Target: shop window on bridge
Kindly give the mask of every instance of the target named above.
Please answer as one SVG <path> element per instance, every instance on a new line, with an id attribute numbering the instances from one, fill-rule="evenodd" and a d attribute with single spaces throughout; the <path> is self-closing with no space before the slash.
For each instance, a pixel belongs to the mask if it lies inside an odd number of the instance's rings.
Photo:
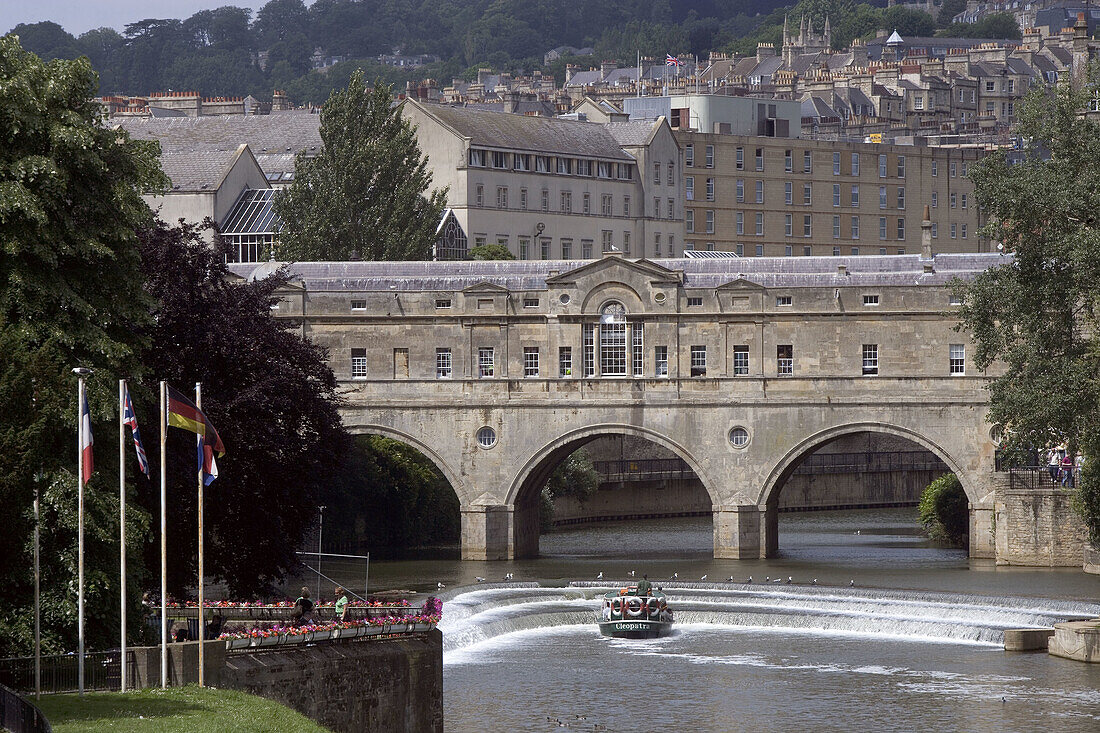
<path id="1" fill-rule="evenodd" d="M 877 344 L 864 344 L 862 347 L 862 374 L 866 376 L 874 376 L 879 374 L 878 357 L 878 348 Z"/>
<path id="2" fill-rule="evenodd" d="M 690 347 L 690 373 L 692 377 L 705 377 L 707 372 L 706 363 L 706 346 L 694 345 Z"/>
<path id="3" fill-rule="evenodd" d="M 559 347 L 559 377 L 566 378 L 571 377 L 572 365 L 572 352 L 571 347 Z"/>
<path id="4" fill-rule="evenodd" d="M 641 323 L 635 323 L 631 329 L 632 347 L 632 376 L 639 377 L 643 376 L 644 364 L 644 329 Z"/>
<path id="5" fill-rule="evenodd" d="M 524 374 L 524 378 L 534 377 L 538 377 L 540 373 L 539 366 L 539 351 L 538 347 L 524 347 L 523 352 Z"/>
<path id="6" fill-rule="evenodd" d="M 668 353 L 667 346 L 655 346 L 655 376 L 660 377 L 668 377 Z"/>
<path id="7" fill-rule="evenodd" d="M 793 375 L 793 345 L 777 345 L 777 374 L 780 376 L 789 376 Z"/>
<path id="8" fill-rule="evenodd" d="M 615 300 L 605 304 L 601 309 L 598 323 L 587 323 L 582 325 L 582 373 L 585 378 L 597 376 L 597 363 L 599 367 L 599 377 L 609 377 L 644 376 L 644 328 L 641 322 L 628 322 L 625 307 Z"/>
<path id="9" fill-rule="evenodd" d="M 367 379 L 367 357 L 365 348 L 351 348 L 351 375 L 353 379 Z"/>
<path id="10" fill-rule="evenodd" d="M 490 378 L 494 376 L 494 347 L 480 347 L 478 351 L 478 374 L 479 378 Z"/>
<path id="11" fill-rule="evenodd" d="M 950 371 L 950 375 L 965 375 L 965 344 L 950 344 L 949 349 Z"/>
<path id="12" fill-rule="evenodd" d="M 450 348 L 440 348 L 436 350 L 436 373 L 438 379 L 450 379 L 452 376 L 452 354 Z"/>
<path id="13" fill-rule="evenodd" d="M 626 335 L 627 327 L 624 308 L 619 302 L 606 304 L 601 312 L 599 335 L 600 372 L 602 376 L 627 376 L 626 341 Z"/>
<path id="14" fill-rule="evenodd" d="M 734 376 L 743 376 L 749 374 L 749 349 L 747 345 L 739 345 L 734 347 Z"/>

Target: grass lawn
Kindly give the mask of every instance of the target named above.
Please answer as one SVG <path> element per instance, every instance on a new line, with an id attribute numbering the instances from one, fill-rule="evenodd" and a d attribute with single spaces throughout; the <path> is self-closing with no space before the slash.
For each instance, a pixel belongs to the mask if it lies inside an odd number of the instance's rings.
<path id="1" fill-rule="evenodd" d="M 272 701 L 237 691 L 188 686 L 183 688 L 154 689 L 123 693 L 86 693 L 82 699 L 78 694 L 43 695 L 39 705 L 56 733 L 72 733 L 91 731 L 182 733 L 221 733 L 225 731 L 240 731 L 306 733 L 323 732 L 327 730 L 299 713 Z"/>

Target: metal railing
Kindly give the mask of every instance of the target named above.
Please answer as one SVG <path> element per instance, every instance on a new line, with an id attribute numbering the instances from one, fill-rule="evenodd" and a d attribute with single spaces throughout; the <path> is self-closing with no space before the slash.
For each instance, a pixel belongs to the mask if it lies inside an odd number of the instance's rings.
<path id="1" fill-rule="evenodd" d="M 52 733 L 51 725 L 38 708 L 6 685 L 0 684 L 0 729 L 17 733 Z"/>
<path id="2" fill-rule="evenodd" d="M 947 471 L 947 466 L 934 455 L 926 451 L 889 451 L 883 452 L 828 453 L 807 455 L 793 472 L 797 474 L 806 475 L 838 473 L 854 473 L 904 471 Z M 685 460 L 678 458 L 663 459 L 647 459 L 596 461 L 592 464 L 602 480 L 642 480 L 662 478 L 687 479 L 695 478 L 695 474 Z"/>
<path id="3" fill-rule="evenodd" d="M 643 480 L 649 478 L 662 478 L 685 479 L 695 478 L 695 474 L 687 463 L 682 458 L 669 458 L 667 459 L 645 459 L 598 461 L 593 462 L 594 468 L 605 480 L 611 476 L 630 477 L 626 480 Z"/>
<path id="4" fill-rule="evenodd" d="M 78 658 L 76 654 L 46 655 L 41 657 L 41 688 L 44 693 L 70 692 L 78 689 Z M 116 691 L 120 689 L 120 654 L 118 650 L 102 652 L 90 652 L 85 654 L 85 690 Z M 34 657 L 0 659 L 0 684 L 23 692 L 34 692 Z M 127 650 L 128 689 L 133 689 L 136 684 L 136 668 L 133 651 Z"/>
<path id="5" fill-rule="evenodd" d="M 1059 488 L 1064 489 L 1075 489 L 1080 480 L 1080 469 L 1075 467 L 1066 469 L 1060 467 L 1027 466 L 1023 467 L 1010 467 L 1006 469 L 1009 474 L 1009 489 L 1029 490 Z"/>

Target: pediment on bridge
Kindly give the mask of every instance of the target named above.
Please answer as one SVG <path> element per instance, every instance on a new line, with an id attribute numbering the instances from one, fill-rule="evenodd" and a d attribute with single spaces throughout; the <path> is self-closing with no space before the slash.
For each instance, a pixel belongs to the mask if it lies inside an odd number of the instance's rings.
<path id="1" fill-rule="evenodd" d="M 507 288 L 488 281 L 481 281 L 463 289 L 462 292 L 468 294 L 506 294 L 510 292 Z"/>
<path id="2" fill-rule="evenodd" d="M 745 292 L 748 291 L 757 292 L 767 290 L 764 286 L 740 277 L 719 286 L 716 290 Z"/>
<path id="3" fill-rule="evenodd" d="M 565 272 L 547 278 L 546 282 L 548 286 L 566 286 L 576 284 L 579 280 L 593 278 L 603 281 L 611 280 L 622 281 L 642 277 L 652 283 L 680 284 L 683 280 L 682 272 L 671 270 L 646 259 L 630 260 L 617 253 L 607 253 L 600 259 Z"/>

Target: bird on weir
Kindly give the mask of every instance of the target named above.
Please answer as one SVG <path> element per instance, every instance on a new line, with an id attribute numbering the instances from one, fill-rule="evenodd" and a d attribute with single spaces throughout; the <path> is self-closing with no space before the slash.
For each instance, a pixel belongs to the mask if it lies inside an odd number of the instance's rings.
<path id="1" fill-rule="evenodd" d="M 671 579 L 678 579 L 678 573 L 676 572 L 674 572 L 670 578 Z"/>
<path id="2" fill-rule="evenodd" d="M 636 571 L 632 570 L 628 573 L 630 577 L 635 577 L 635 572 Z"/>
<path id="3" fill-rule="evenodd" d="M 747 583 L 750 584 L 754 583 L 753 582 L 753 579 L 751 575 L 747 578 Z"/>
<path id="4" fill-rule="evenodd" d="M 439 589 L 440 590 L 445 588 L 446 586 L 445 584 L 441 582 L 437 582 L 437 589 Z"/>
<path id="5" fill-rule="evenodd" d="M 705 574 L 701 576 L 700 581 L 706 581 L 708 577 L 708 574 Z"/>
<path id="6" fill-rule="evenodd" d="M 854 580 L 853 578 L 849 583 L 849 586 L 852 587 L 855 585 Z"/>
<path id="7" fill-rule="evenodd" d="M 812 585 L 817 585 L 817 578 L 813 578 L 813 579 L 811 582 Z"/>
<path id="8" fill-rule="evenodd" d="M 732 575 L 725 581 L 731 583 L 734 582 L 734 578 Z"/>
<path id="9" fill-rule="evenodd" d="M 485 581 L 485 578 L 479 576 L 475 576 L 475 578 L 476 582 L 481 583 Z"/>
<path id="10" fill-rule="evenodd" d="M 599 580 L 603 579 L 603 573 L 601 570 L 596 577 L 597 580 Z"/>
<path id="11" fill-rule="evenodd" d="M 792 576 L 788 576 L 786 583 L 789 584 L 793 582 L 793 578 Z"/>

